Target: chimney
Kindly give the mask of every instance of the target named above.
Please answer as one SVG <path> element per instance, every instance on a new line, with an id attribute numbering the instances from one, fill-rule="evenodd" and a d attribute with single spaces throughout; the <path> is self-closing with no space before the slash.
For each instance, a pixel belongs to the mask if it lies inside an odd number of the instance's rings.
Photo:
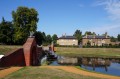
<path id="1" fill-rule="evenodd" d="M 107 32 L 105 32 L 105 38 L 107 38 L 108 34 L 107 36 Z"/>

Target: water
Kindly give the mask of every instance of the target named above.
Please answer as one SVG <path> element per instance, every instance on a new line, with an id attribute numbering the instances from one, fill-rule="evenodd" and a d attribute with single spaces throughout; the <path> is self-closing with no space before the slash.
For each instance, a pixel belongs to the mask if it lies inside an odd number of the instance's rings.
<path id="1" fill-rule="evenodd" d="M 80 67 L 81 67 L 88 70 L 97 72 L 107 74 L 116 76 L 120 76 L 120 59 L 115 59 L 111 58 L 113 59 L 110 59 L 106 58 L 108 59 L 98 58 L 78 58 L 78 65 L 80 65 Z M 62 64 L 66 65 L 66 63 L 64 63 L 60 64 L 59 62 L 59 65 L 57 61 L 53 61 L 50 65 L 56 65 L 54 66 L 64 65 Z"/>
<path id="2" fill-rule="evenodd" d="M 85 67 L 84 65 L 81 65 L 82 68 L 93 71 L 102 73 L 111 75 L 120 76 L 120 64 L 118 63 L 111 63 L 111 65 L 107 67 L 107 71 L 105 68 L 106 67 L 95 67 L 95 70 L 92 69 L 94 68 L 89 66 Z"/>

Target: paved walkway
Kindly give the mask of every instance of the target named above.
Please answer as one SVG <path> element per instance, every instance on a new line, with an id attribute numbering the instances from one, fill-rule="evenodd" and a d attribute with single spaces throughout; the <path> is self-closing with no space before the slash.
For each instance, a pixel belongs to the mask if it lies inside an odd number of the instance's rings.
<path id="1" fill-rule="evenodd" d="M 54 68 L 61 69 L 65 71 L 73 73 L 82 75 L 86 76 L 90 76 L 102 78 L 111 79 L 120 79 L 120 77 L 108 75 L 95 73 L 94 72 L 90 72 L 82 70 L 79 69 L 74 67 L 75 66 L 42 66 L 40 67 L 47 68 Z"/>
<path id="2" fill-rule="evenodd" d="M 5 70 L 0 70 L 0 78 L 2 78 L 8 75 L 9 74 L 10 74 L 22 68 L 23 67 L 10 67 L 12 68 L 3 69 Z"/>

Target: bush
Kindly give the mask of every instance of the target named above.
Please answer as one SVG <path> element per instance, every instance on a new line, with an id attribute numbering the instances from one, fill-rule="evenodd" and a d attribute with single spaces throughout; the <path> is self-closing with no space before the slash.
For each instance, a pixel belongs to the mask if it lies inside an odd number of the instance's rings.
<path id="1" fill-rule="evenodd" d="M 120 44 L 111 45 L 113 44 L 111 44 L 107 45 L 109 44 L 105 44 L 101 46 L 99 46 L 95 45 L 97 46 L 92 46 L 84 45 L 83 48 L 120 48 Z"/>
<path id="2" fill-rule="evenodd" d="M 78 48 L 80 46 L 76 45 L 60 45 L 56 44 L 55 47 L 69 47 Z"/>

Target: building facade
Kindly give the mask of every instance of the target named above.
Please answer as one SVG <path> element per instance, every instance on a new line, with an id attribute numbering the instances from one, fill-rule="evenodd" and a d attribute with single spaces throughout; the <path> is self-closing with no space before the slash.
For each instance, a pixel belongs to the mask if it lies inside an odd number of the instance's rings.
<path id="1" fill-rule="evenodd" d="M 110 38 L 110 36 L 109 38 L 106 32 L 105 34 L 101 36 L 99 35 L 94 35 L 96 34 L 92 35 L 88 35 L 86 34 L 87 35 L 82 38 L 82 45 L 84 46 L 88 44 L 88 43 L 92 46 L 101 46 L 106 44 L 109 45 L 111 43 Z"/>
<path id="2" fill-rule="evenodd" d="M 67 35 L 63 36 L 59 38 L 58 37 L 57 44 L 65 46 L 66 45 L 70 46 L 74 46 L 78 45 L 78 41 L 76 37 L 72 36 L 65 36 Z"/>

